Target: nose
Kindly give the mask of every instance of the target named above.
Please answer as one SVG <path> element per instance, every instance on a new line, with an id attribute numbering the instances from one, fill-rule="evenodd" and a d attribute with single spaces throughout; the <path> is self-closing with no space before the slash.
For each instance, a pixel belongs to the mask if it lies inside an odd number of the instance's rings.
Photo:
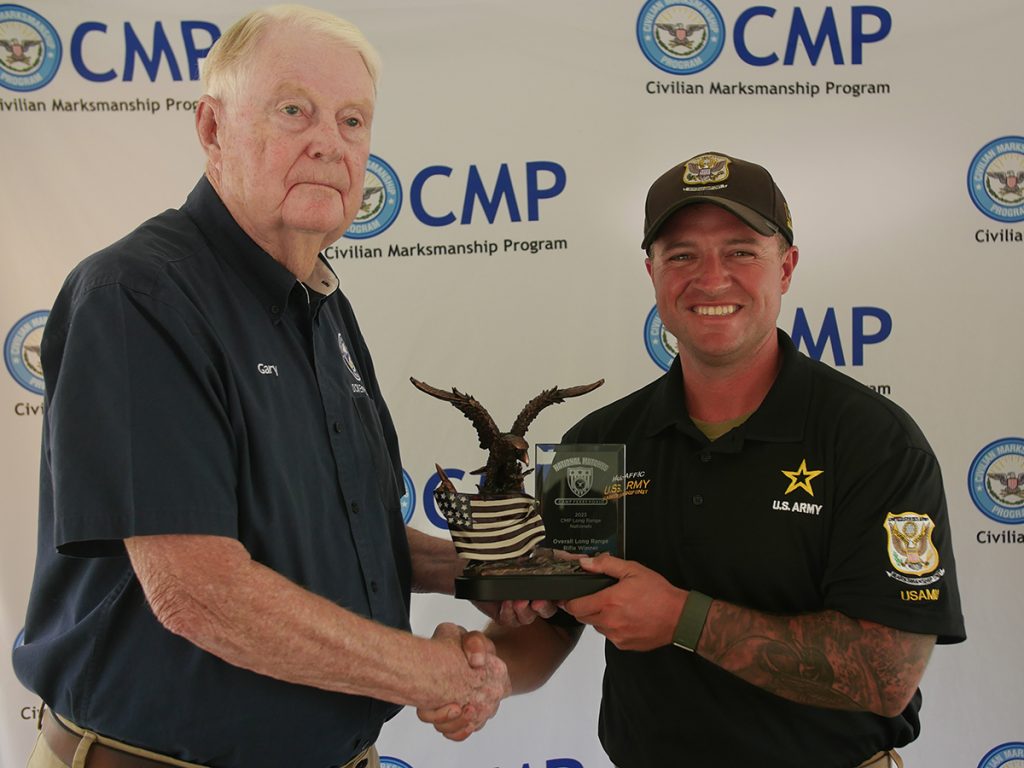
<path id="1" fill-rule="evenodd" d="M 327 162 L 336 162 L 343 156 L 344 145 L 339 128 L 333 117 L 323 116 L 310 128 L 311 134 L 308 149 L 309 155 L 315 159 Z"/>
<path id="2" fill-rule="evenodd" d="M 698 266 L 698 272 L 693 282 L 695 286 L 707 294 L 713 295 L 725 290 L 729 286 L 731 279 L 729 271 L 722 257 L 714 254 L 701 259 Z"/>

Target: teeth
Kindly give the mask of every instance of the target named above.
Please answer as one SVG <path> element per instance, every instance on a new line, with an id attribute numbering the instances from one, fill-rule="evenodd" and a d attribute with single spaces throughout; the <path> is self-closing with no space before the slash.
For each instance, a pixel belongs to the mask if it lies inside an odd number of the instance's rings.
<path id="1" fill-rule="evenodd" d="M 700 315 L 711 316 L 719 316 L 730 315 L 738 311 L 738 305 L 716 305 L 712 306 L 700 305 L 694 308 L 695 312 Z"/>

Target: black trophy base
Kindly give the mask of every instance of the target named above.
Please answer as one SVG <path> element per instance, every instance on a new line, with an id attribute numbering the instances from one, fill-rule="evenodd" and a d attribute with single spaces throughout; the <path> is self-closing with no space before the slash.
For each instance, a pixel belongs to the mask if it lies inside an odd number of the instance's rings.
<path id="1" fill-rule="evenodd" d="M 498 601 L 528 599 L 549 600 L 553 601 L 575 599 L 598 591 L 617 583 L 617 579 L 602 574 L 582 573 L 534 575 L 483 575 L 479 574 L 457 577 L 455 581 L 455 598 L 485 601 Z"/>

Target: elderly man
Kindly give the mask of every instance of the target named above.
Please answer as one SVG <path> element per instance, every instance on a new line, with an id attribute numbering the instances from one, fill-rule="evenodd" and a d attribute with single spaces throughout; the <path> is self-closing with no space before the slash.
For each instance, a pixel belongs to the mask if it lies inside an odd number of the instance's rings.
<path id="1" fill-rule="evenodd" d="M 586 623 L 608 638 L 599 732 L 603 747 L 619 768 L 661 765 L 849 768 L 901 764 L 895 750 L 919 734 L 920 682 L 935 641 L 952 644 L 965 638 L 942 478 L 934 452 L 904 410 L 841 373 L 801 355 L 775 322 L 798 260 L 788 206 L 770 174 L 759 165 L 709 151 L 675 166 L 654 182 L 648 193 L 643 245 L 661 319 L 678 340 L 679 356 L 664 377 L 583 419 L 563 437 L 565 443 L 626 443 L 630 472 L 642 472 L 649 491 L 628 497 L 627 561 L 607 555 L 581 561 L 586 569 L 618 578 L 617 585 L 566 603 L 555 617 L 551 604 L 508 604 L 501 610 L 529 622 L 531 609 L 551 619 L 516 628 L 489 627 L 517 691 L 540 685 L 572 647 Z M 449 711 L 419 712 L 451 738 L 465 738 L 475 726 Z"/>
<path id="2" fill-rule="evenodd" d="M 291 768 L 378 764 L 373 744 L 383 723 L 406 704 L 431 707 L 455 701 L 469 708 L 479 728 L 509 689 L 505 666 L 482 645 L 469 666 L 460 629 L 443 624 L 430 640 L 409 633 L 410 589 L 449 591 L 456 567 L 452 545 L 405 529 L 400 512 L 401 466 L 394 429 L 351 307 L 319 250 L 342 235 L 359 210 L 376 96 L 377 55 L 356 27 L 327 13 L 283 5 L 246 16 L 223 35 L 207 61 L 195 125 L 207 159 L 206 172 L 181 209 L 162 213 L 74 269 L 55 302 L 42 347 L 46 389 L 37 564 L 22 646 L 13 653 L 17 674 L 48 706 L 31 765 L 153 766 L 157 764 Z"/>

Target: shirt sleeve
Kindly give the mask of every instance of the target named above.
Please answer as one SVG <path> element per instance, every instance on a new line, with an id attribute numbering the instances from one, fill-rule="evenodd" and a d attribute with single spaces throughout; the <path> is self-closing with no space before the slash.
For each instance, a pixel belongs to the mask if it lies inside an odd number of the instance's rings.
<path id="1" fill-rule="evenodd" d="M 838 513 L 830 535 L 828 563 L 824 580 L 825 607 L 906 631 L 937 635 L 940 642 L 957 642 L 965 638 L 947 508 L 939 465 L 931 451 L 909 444 L 880 452 L 870 464 L 839 491 L 837 498 Z"/>
<path id="2" fill-rule="evenodd" d="M 64 554 L 91 556 L 123 553 L 122 539 L 130 536 L 179 533 L 237 536 L 236 485 L 236 436 L 232 434 L 224 384 L 211 355 L 208 332 L 166 303 L 147 293 L 112 283 L 81 292 L 73 299 L 60 297 L 53 313 L 63 320 L 52 333 L 44 334 L 44 368 L 52 368 L 54 382 L 48 394 L 44 439 L 54 493 L 55 547 Z"/>

